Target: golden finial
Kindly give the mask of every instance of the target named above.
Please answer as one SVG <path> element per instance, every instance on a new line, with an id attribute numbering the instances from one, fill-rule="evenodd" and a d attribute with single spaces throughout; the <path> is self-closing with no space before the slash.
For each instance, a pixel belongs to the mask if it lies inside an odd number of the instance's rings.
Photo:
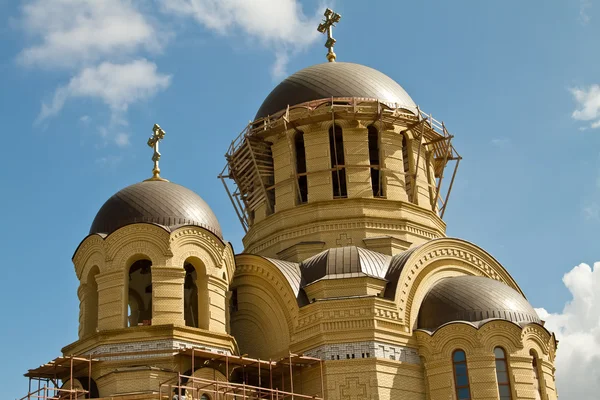
<path id="1" fill-rule="evenodd" d="M 153 128 L 153 135 L 149 138 L 147 143 L 149 147 L 153 148 L 154 152 L 152 158 L 154 165 L 153 170 L 153 174 L 152 178 L 147 179 L 147 181 L 168 181 L 160 177 L 160 173 L 159 162 L 161 155 L 159 151 L 159 142 L 163 139 L 165 135 L 165 131 L 156 123 Z"/>
<path id="2" fill-rule="evenodd" d="M 336 42 L 332 35 L 332 29 L 335 25 L 341 19 L 341 15 L 332 11 L 331 9 L 327 8 L 324 14 L 325 18 L 323 22 L 318 26 L 317 30 L 321 33 L 327 32 L 327 40 L 324 46 L 328 48 L 328 52 L 326 56 L 329 62 L 335 62 L 336 56 L 333 50 L 333 47 Z"/>

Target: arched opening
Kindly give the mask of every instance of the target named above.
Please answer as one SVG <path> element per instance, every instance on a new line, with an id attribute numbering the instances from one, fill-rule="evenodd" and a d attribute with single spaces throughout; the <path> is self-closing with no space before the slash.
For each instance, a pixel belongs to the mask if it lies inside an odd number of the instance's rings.
<path id="1" fill-rule="evenodd" d="M 373 196 L 376 197 L 384 197 L 383 186 L 381 182 L 380 148 L 379 132 L 376 127 L 371 124 L 368 128 L 368 141 L 370 165 L 371 180 Z"/>
<path id="2" fill-rule="evenodd" d="M 198 289 L 196 284 L 197 280 L 197 274 L 195 269 L 192 264 L 188 263 L 184 265 L 185 272 L 184 287 L 184 318 L 186 326 L 194 327 L 198 328 Z"/>
<path id="3" fill-rule="evenodd" d="M 307 202 L 308 196 L 308 191 L 306 163 L 306 159 L 304 139 L 304 134 L 302 131 L 298 131 L 294 137 L 294 142 L 296 161 L 296 172 L 298 187 L 297 185 L 298 192 L 298 200 L 300 204 Z"/>
<path id="4" fill-rule="evenodd" d="M 342 129 L 337 124 L 329 128 L 330 157 L 331 158 L 333 196 L 333 198 L 346 198 L 347 194 L 346 173 L 345 169 L 344 150 Z"/>
<path id="5" fill-rule="evenodd" d="M 452 356 L 454 379 L 457 400 L 471 400 L 470 388 L 467 364 L 465 352 L 462 350 L 455 350 Z"/>
<path id="6" fill-rule="evenodd" d="M 535 400 L 541 400 L 543 395 L 542 394 L 542 374 L 540 373 L 540 369 L 538 357 L 535 351 L 531 349 L 530 354 L 532 357 L 532 365 L 533 379 L 535 394 Z"/>
<path id="7" fill-rule="evenodd" d="M 412 175 L 410 171 L 409 150 L 408 145 L 408 141 L 406 135 L 406 133 L 402 133 L 402 148 L 403 168 L 405 185 L 405 189 L 408 197 L 408 201 L 412 201 Z"/>
<path id="8" fill-rule="evenodd" d="M 209 308 L 210 304 L 208 285 L 208 278 L 205 267 L 201 260 L 195 257 L 190 257 L 184 261 L 184 269 L 186 273 L 184 281 L 184 319 L 187 326 L 205 329 L 209 329 L 210 312 Z"/>
<path id="9" fill-rule="evenodd" d="M 151 325 L 152 315 L 152 277 L 151 270 L 152 262 L 147 259 L 136 260 L 130 267 L 128 275 L 128 315 L 127 322 L 129 327 L 144 325 Z"/>
<path id="10" fill-rule="evenodd" d="M 503 348 L 497 346 L 494 350 L 496 371 L 497 382 L 498 386 L 499 398 L 501 400 L 511 400 L 512 398 L 508 368 L 506 354 Z"/>
<path id="11" fill-rule="evenodd" d="M 98 326 L 98 289 L 96 277 L 99 272 L 98 266 L 94 266 L 90 271 L 87 278 L 85 298 L 84 321 L 84 336 L 95 333 Z"/>

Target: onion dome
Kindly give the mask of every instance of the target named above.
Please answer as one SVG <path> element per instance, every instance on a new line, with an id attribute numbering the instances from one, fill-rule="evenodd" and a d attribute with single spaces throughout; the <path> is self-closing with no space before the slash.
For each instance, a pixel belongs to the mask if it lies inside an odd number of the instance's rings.
<path id="1" fill-rule="evenodd" d="M 194 192 L 180 185 L 164 180 L 148 180 L 124 188 L 108 199 L 100 209 L 95 218 L 90 229 L 90 234 L 98 233 L 103 234 L 109 234 L 126 225 L 136 223 L 150 223 L 160 225 L 171 230 L 185 225 L 203 227 L 222 239 L 221 228 L 215 215 L 205 201 Z"/>
<path id="2" fill-rule="evenodd" d="M 334 248 L 323 251 L 307 259 L 300 264 L 300 268 L 303 286 L 304 286 L 321 279 L 336 279 L 368 276 L 383 279 L 392 257 L 376 252 L 354 246 L 348 246 L 346 247 Z"/>
<path id="3" fill-rule="evenodd" d="M 457 321 L 479 322 L 490 319 L 501 319 L 518 323 L 541 323 L 540 319 L 531 305 L 519 292 L 501 282 L 486 277 L 470 276 L 460 276 L 442 279 L 431 288 L 425 297 L 420 308 L 417 324 L 418 328 L 432 331 L 447 323 Z"/>
<path id="4" fill-rule="evenodd" d="M 311 101 L 329 98 L 352 97 L 368 100 L 378 100 L 391 106 L 396 106 L 404 108 L 416 114 L 416 105 L 412 99 L 400 85 L 388 76 L 372 68 L 359 64 L 343 62 L 329 62 L 308 67 L 293 74 L 276 86 L 263 102 L 256 115 L 255 119 L 266 117 L 292 106 Z"/>

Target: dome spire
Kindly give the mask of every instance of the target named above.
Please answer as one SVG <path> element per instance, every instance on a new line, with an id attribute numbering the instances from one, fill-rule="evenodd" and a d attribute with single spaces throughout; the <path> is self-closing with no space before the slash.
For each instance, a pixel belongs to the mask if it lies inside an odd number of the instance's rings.
<path id="1" fill-rule="evenodd" d="M 318 26 L 317 30 L 321 33 L 327 33 L 327 40 L 324 46 L 328 48 L 328 52 L 326 56 L 329 62 L 335 62 L 336 56 L 333 50 L 333 47 L 336 42 L 332 35 L 333 28 L 337 22 L 339 22 L 342 16 L 328 8 L 324 11 L 325 20 Z"/>
<path id="2" fill-rule="evenodd" d="M 152 158 L 154 164 L 153 171 L 153 176 L 146 180 L 151 181 L 168 181 L 165 179 L 160 177 L 160 173 L 159 162 L 161 155 L 159 151 L 159 143 L 164 137 L 166 132 L 157 124 L 154 124 L 153 129 L 153 135 L 149 138 L 147 143 L 149 147 L 153 148 L 154 152 Z"/>

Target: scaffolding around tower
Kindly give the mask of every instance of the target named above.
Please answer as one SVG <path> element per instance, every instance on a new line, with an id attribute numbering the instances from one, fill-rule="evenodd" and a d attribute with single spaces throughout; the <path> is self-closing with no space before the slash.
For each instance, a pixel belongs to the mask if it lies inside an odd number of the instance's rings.
<path id="1" fill-rule="evenodd" d="M 416 166 L 426 151 L 430 152 L 433 158 L 435 182 L 430 184 L 430 189 L 435 191 L 431 204 L 431 209 L 443 218 L 454 182 L 461 157 L 452 144 L 453 135 L 449 133 L 444 123 L 437 120 L 417 107 L 411 111 L 405 106 L 387 103 L 376 100 L 351 97 L 336 97 L 302 103 L 285 109 L 273 115 L 251 121 L 231 143 L 225 156 L 226 164 L 219 176 L 241 223 L 246 233 L 252 224 L 254 213 L 262 204 L 266 204 L 268 214 L 274 212 L 275 186 L 273 157 L 269 143 L 265 137 L 296 131 L 299 126 L 321 122 L 343 120 L 356 120 L 377 122 L 392 125 L 401 124 L 414 133 L 418 146 Z M 450 162 L 455 162 L 447 188 L 442 186 L 445 181 L 445 171 Z M 411 182 L 417 182 L 419 167 L 407 177 L 404 171 L 394 171 L 406 176 Z M 295 170 L 291 178 L 297 181 L 299 176 L 320 173 L 324 171 L 315 171 L 298 174 Z M 370 168 L 375 167 L 370 165 L 343 165 L 336 168 Z M 417 191 L 417 184 L 411 184 L 412 191 Z M 385 169 L 381 168 L 382 175 L 386 173 Z"/>

